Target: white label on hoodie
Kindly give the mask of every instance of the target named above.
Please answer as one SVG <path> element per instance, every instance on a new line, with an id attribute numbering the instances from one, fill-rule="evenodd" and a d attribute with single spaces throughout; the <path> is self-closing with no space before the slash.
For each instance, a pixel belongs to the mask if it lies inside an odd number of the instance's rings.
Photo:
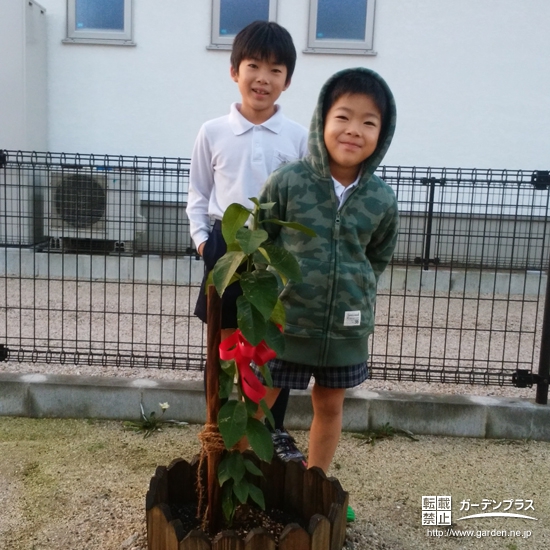
<path id="1" fill-rule="evenodd" d="M 361 312 L 359 311 L 346 311 L 345 314 L 344 322 L 344 326 L 359 326 L 361 322 Z"/>

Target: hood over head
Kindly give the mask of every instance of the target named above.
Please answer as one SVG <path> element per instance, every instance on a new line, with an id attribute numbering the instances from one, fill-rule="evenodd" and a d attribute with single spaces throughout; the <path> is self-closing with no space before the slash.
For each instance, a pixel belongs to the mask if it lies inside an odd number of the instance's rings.
<path id="1" fill-rule="evenodd" d="M 323 138 L 324 130 L 323 105 L 328 89 L 335 80 L 348 73 L 361 72 L 369 75 L 378 81 L 386 95 L 386 111 L 377 147 L 372 155 L 363 162 L 360 181 L 369 180 L 381 162 L 391 143 L 396 123 L 396 107 L 393 95 L 389 87 L 379 74 L 369 69 L 362 67 L 345 69 L 336 73 L 325 83 L 320 92 L 317 104 L 311 121 L 308 144 L 310 155 L 308 159 L 314 170 L 324 177 L 331 178 L 328 154 Z"/>

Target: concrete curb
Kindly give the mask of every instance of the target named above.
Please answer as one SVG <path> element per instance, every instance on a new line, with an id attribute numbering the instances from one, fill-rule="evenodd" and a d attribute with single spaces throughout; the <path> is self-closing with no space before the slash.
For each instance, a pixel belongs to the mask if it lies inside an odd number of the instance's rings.
<path id="1" fill-rule="evenodd" d="M 203 385 L 201 381 L 176 381 L 58 375 L 0 373 L 0 416 L 20 416 L 38 418 L 98 418 L 118 420 L 138 420 L 141 402 L 147 413 L 153 411 L 160 412 L 159 403 L 167 402 L 171 405 L 166 418 L 202 424 L 205 419 L 205 407 Z M 407 430 L 415 434 L 516 439 L 529 439 L 550 441 L 550 407 L 522 399 L 432 394 L 412 394 L 383 391 L 348 390 L 344 411 L 343 430 L 358 432 L 379 428 L 388 422 L 393 428 Z M 292 391 L 285 424 L 290 429 L 309 429 L 312 413 L 310 391 Z"/>

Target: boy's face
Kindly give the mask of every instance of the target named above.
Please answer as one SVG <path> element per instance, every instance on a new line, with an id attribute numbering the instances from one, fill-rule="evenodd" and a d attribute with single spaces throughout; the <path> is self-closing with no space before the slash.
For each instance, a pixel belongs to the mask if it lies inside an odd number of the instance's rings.
<path id="1" fill-rule="evenodd" d="M 362 162 L 373 154 L 377 146 L 382 124 L 382 118 L 379 110 L 371 97 L 363 94 L 347 94 L 339 98 L 331 107 L 326 115 L 324 126 L 324 140 L 329 156 L 330 167 L 332 176 L 343 185 L 347 185 L 355 181 Z"/>
<path id="2" fill-rule="evenodd" d="M 272 60 L 268 61 L 250 58 L 242 60 L 237 71 L 231 66 L 230 73 L 232 78 L 238 85 L 242 98 L 241 114 L 251 122 L 255 124 L 260 124 L 270 118 L 275 112 L 274 104 L 282 93 L 290 84 L 287 80 L 287 69 L 285 65 L 276 63 Z"/>

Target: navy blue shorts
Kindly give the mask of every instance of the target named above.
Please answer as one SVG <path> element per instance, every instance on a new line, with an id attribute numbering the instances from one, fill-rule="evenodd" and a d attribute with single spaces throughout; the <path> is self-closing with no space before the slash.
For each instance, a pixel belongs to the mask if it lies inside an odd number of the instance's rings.
<path id="1" fill-rule="evenodd" d="M 342 389 L 355 387 L 360 384 L 368 378 L 368 368 L 366 362 L 342 367 L 314 367 L 286 361 L 279 359 L 273 359 L 266 364 L 270 370 L 273 382 L 273 387 L 278 388 L 286 388 L 304 390 L 308 387 L 311 377 L 314 376 L 316 384 L 323 387 L 334 389 Z M 251 367 L 262 383 L 266 384 L 258 366 L 252 363 Z"/>
<path id="2" fill-rule="evenodd" d="M 205 270 L 194 312 L 203 322 L 207 322 L 207 307 L 206 282 L 208 275 L 215 265 L 218 259 L 224 255 L 227 249 L 225 241 L 221 232 L 221 221 L 216 220 L 208 239 L 205 244 L 203 251 L 203 258 L 205 266 Z M 237 328 L 237 313 L 236 300 L 242 293 L 239 283 L 235 282 L 227 287 L 221 300 L 222 317 L 221 324 L 221 329 L 232 328 Z"/>

